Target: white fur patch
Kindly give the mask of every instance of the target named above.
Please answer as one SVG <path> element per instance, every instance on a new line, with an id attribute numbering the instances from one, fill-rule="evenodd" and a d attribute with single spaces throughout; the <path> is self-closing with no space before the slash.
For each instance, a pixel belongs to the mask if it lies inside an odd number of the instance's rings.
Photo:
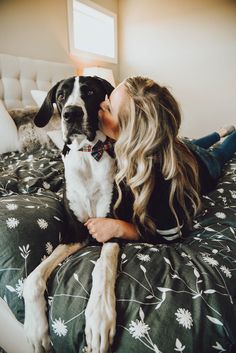
<path id="1" fill-rule="evenodd" d="M 48 258 L 41 263 L 24 281 L 24 286 L 23 295 L 25 303 L 25 314 L 24 329 L 28 342 L 33 346 L 32 352 L 38 353 L 41 352 L 49 352 L 51 347 L 50 339 L 48 333 L 48 322 L 46 314 L 47 307 L 44 295 L 47 280 L 52 272 L 58 265 L 61 262 L 67 257 L 83 247 L 85 245 L 77 243 L 78 244 L 64 245 L 59 245 Z"/>
<path id="2" fill-rule="evenodd" d="M 48 321 L 46 315 L 46 301 L 44 297 L 44 292 L 46 288 L 46 284 L 41 275 L 37 270 L 32 272 L 24 282 L 24 289 L 25 311 L 25 315 L 24 328 L 28 342 L 33 346 L 33 352 L 41 351 L 42 347 L 47 351 L 51 350 L 50 349 L 50 340 L 48 334 Z"/>
<path id="3" fill-rule="evenodd" d="M 105 243 L 102 248 L 100 257 L 96 263 L 92 275 L 93 278 L 91 294 L 85 311 L 86 323 L 85 330 L 87 345 L 87 352 L 106 353 L 110 345 L 112 344 L 115 333 L 116 321 L 116 311 L 115 304 L 116 306 L 115 287 L 119 250 L 119 245 L 116 243 Z"/>
<path id="4" fill-rule="evenodd" d="M 75 139 L 70 146 L 71 150 L 64 158 L 66 185 L 66 196 L 69 201 L 69 205 L 79 221 L 83 223 L 87 221 L 88 218 L 99 217 L 106 217 L 110 209 L 113 187 L 114 177 L 115 161 L 105 150 L 102 157 L 98 162 L 90 153 L 77 150 L 86 144 L 90 144 L 94 145 L 99 139 L 103 141 L 106 139 L 105 135 L 98 131 L 95 139 L 92 144 L 85 137 L 83 140 Z"/>
<path id="5" fill-rule="evenodd" d="M 87 112 L 84 101 L 82 100 L 81 95 L 80 86 L 79 77 L 78 75 L 75 79 L 73 89 L 64 106 L 62 110 L 61 117 L 62 117 L 61 124 L 63 136 L 64 138 L 66 134 L 66 125 L 63 120 L 64 110 L 66 107 L 71 105 L 81 107 L 83 111 L 84 114 L 83 119 L 83 124 L 86 125 L 88 118 Z"/>
<path id="6" fill-rule="evenodd" d="M 77 106 L 86 107 L 84 106 L 84 102 L 81 97 L 80 85 L 79 78 L 78 75 L 75 79 L 73 89 L 65 104 L 65 107 L 69 105 L 73 105 Z M 84 112 L 86 112 L 85 110 Z"/>

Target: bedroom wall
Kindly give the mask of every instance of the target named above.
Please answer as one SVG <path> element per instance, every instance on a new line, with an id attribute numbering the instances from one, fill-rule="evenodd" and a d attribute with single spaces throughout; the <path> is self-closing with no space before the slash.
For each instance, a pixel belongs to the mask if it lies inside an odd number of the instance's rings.
<path id="1" fill-rule="evenodd" d="M 20 56 L 25 56 L 33 58 L 66 63 L 72 63 L 81 68 L 82 66 L 87 65 L 99 64 L 101 66 L 113 68 L 115 78 L 118 76 L 118 66 L 113 64 L 90 61 L 85 62 L 79 61 L 69 55 L 69 45 L 67 23 L 67 0 L 61 0 L 0 0 L 0 52 Z M 97 4 L 117 13 L 117 0 L 94 0 Z"/>
<path id="2" fill-rule="evenodd" d="M 120 65 L 99 63 L 103 66 L 112 67 L 116 79 L 122 79 L 130 75 L 141 74 L 150 76 L 162 83 L 169 86 L 181 104 L 184 120 L 182 130 L 183 134 L 194 137 L 209 132 L 214 128 L 226 123 L 236 123 L 236 91 L 235 87 L 236 77 L 236 2 L 232 0 L 164 0 L 95 0 L 98 4 L 118 13 L 120 27 L 119 34 Z M 77 61 L 69 55 L 67 31 L 67 5 L 66 0 L 0 0 L 0 51 L 15 55 L 76 64 L 81 68 L 85 63 Z M 88 62 L 89 66 L 96 63 Z"/>
<path id="3" fill-rule="evenodd" d="M 120 56 L 120 80 L 130 75 L 140 74 L 149 76 L 161 83 L 169 86 L 181 105 L 184 119 L 181 131 L 183 135 L 195 137 L 208 133 L 226 123 L 236 123 L 236 2 L 232 0 L 164 0 L 119 0 L 119 8 L 120 30 L 119 34 Z"/>

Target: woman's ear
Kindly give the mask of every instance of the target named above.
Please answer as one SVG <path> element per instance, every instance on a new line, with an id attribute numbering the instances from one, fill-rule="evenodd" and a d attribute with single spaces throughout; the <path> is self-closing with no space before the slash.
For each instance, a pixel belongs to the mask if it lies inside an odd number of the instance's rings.
<path id="1" fill-rule="evenodd" d="M 59 85 L 62 81 L 60 81 L 50 89 L 44 101 L 34 119 L 34 122 L 37 127 L 44 127 L 49 121 L 53 114 L 54 109 L 53 104 L 54 103 L 56 102 L 56 92 Z"/>

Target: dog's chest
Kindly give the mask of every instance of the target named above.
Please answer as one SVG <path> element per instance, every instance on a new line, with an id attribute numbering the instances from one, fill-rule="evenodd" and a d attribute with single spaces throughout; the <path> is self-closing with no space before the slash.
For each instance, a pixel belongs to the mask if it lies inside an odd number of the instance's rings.
<path id="1" fill-rule="evenodd" d="M 106 217 L 110 210 L 113 188 L 115 163 L 113 158 L 112 158 L 105 152 L 99 161 L 95 160 L 91 153 L 81 151 L 71 150 L 64 158 L 66 186 L 66 196 L 69 202 L 69 206 L 79 221 L 84 223 L 88 218 L 95 217 Z"/>

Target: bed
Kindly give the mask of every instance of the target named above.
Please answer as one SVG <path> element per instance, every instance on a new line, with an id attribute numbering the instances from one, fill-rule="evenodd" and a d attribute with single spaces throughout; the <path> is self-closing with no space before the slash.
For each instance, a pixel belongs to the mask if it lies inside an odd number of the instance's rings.
<path id="1" fill-rule="evenodd" d="M 172 352 L 199 353 L 235 352 L 236 346 L 236 157 L 226 165 L 223 174 L 215 190 L 209 194 L 203 196 L 203 211 L 194 221 L 194 230 L 179 243 L 158 245 L 141 243 L 128 243 L 121 247 L 116 287 L 117 307 L 117 327 L 112 352 L 117 353 L 168 353 Z M 41 134 L 34 130 L 32 119 L 38 108 L 32 97 L 32 90 L 46 91 L 59 79 L 73 75 L 74 69 L 68 65 L 14 57 L 0 53 L 0 98 L 8 111 L 16 129 L 18 140 L 10 151 L 4 151 L 0 157 L 0 296 L 6 303 L 20 322 L 24 322 L 24 302 L 22 296 L 23 281 L 36 266 L 47 257 L 60 242 L 60 236 L 65 227 L 62 197 L 64 182 L 60 148 L 52 133 L 60 134 L 57 124 Z M 48 282 L 48 315 L 51 339 L 55 352 L 60 353 L 78 353 L 86 352 L 86 344 L 84 332 L 85 323 L 84 314 L 92 283 L 91 273 L 102 249 L 98 246 L 88 246 L 65 260 L 53 273 Z M 24 134 L 31 129 L 35 131 L 33 137 L 24 138 Z"/>

